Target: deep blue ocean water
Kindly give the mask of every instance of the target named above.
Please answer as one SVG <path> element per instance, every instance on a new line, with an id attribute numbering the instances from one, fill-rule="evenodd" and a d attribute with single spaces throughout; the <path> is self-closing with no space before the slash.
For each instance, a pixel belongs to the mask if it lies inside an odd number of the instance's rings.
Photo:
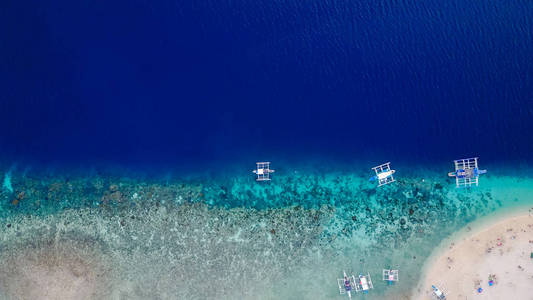
<path id="1" fill-rule="evenodd" d="M 48 165 L 119 165 L 128 167 L 207 170 L 223 164 L 248 166 L 257 160 L 279 160 L 303 163 L 310 158 L 326 161 L 369 161 L 369 166 L 389 160 L 421 163 L 446 162 L 456 158 L 478 155 L 486 162 L 533 162 L 533 1 L 397 1 L 366 0 L 346 1 L 181 1 L 3 1 L 0 11 L 0 153 L 6 161 L 26 161 Z"/>

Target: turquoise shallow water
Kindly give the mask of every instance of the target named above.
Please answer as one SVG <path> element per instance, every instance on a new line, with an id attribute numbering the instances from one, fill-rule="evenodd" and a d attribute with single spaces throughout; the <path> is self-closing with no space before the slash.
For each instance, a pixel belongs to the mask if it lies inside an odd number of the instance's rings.
<path id="1" fill-rule="evenodd" d="M 26 288 L 28 282 L 38 282 L 55 292 L 81 299 L 339 299 L 336 280 L 343 270 L 355 273 L 370 272 L 376 288 L 365 299 L 381 299 L 388 293 L 397 299 L 408 299 L 409 290 L 415 286 L 426 258 L 441 240 L 479 217 L 528 206 L 532 203 L 533 181 L 528 177 L 509 176 L 492 168 L 480 181 L 480 187 L 458 191 L 444 174 L 422 168 L 413 169 L 408 173 L 399 171 L 396 184 L 380 188 L 368 182 L 368 172 L 359 167 L 355 173 L 330 169 L 320 173 L 301 168 L 279 169 L 270 183 L 258 183 L 247 173 L 234 176 L 201 176 L 179 179 L 169 176 L 151 179 L 100 172 L 70 174 L 65 172 L 32 172 L 19 167 L 10 172 L 13 192 L 3 188 L 0 194 L 2 226 L 0 230 L 0 290 L 4 299 L 32 296 L 39 291 Z M 390 287 L 380 280 L 381 269 L 389 266 L 401 269 L 399 284 Z M 64 289 L 75 286 L 72 293 Z M 43 274 L 36 279 L 30 274 Z"/>

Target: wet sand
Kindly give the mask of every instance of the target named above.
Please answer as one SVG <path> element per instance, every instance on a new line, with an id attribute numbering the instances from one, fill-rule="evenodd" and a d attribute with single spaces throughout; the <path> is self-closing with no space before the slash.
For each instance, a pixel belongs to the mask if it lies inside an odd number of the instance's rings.
<path id="1" fill-rule="evenodd" d="M 430 259 L 423 276 L 414 293 L 413 300 L 431 299 L 431 286 L 435 285 L 443 290 L 448 300 L 461 299 L 510 299 L 533 300 L 531 289 L 533 285 L 533 235 L 533 216 L 531 212 L 524 215 L 511 217 L 492 224 L 488 223 L 476 230 L 471 230 L 468 226 L 465 233 L 453 241 L 444 242 L 442 247 L 448 247 Z M 493 284 L 489 287 L 489 279 L 493 279 Z"/>

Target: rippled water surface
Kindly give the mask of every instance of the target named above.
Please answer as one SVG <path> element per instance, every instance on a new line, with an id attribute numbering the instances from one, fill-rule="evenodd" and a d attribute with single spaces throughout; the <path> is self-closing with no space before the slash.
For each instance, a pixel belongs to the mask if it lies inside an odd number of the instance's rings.
<path id="1" fill-rule="evenodd" d="M 0 299 L 290 299 L 339 299 L 336 280 L 343 272 L 371 272 L 375 287 L 366 299 L 408 299 L 409 290 L 416 284 L 423 264 L 442 239 L 478 218 L 530 206 L 532 192 L 533 132 L 533 1 L 296 0 L 66 1 L 48 2 L 3 1 L 0 17 Z M 447 176 L 454 159 L 479 156 L 481 167 L 489 169 L 477 188 L 458 190 Z M 369 181 L 372 166 L 391 160 L 399 181 L 378 189 Z M 271 160 L 276 171 L 270 183 L 256 183 L 250 171 L 256 161 Z M 380 280 L 381 268 L 400 268 L 400 283 L 390 287 Z"/>

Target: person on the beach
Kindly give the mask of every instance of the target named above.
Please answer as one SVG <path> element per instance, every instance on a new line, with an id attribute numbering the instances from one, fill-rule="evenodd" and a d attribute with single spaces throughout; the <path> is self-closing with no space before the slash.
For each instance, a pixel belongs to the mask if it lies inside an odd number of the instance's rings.
<path id="1" fill-rule="evenodd" d="M 496 279 L 496 275 L 492 274 L 489 274 L 488 281 L 489 286 L 491 286 L 495 284 Z"/>

